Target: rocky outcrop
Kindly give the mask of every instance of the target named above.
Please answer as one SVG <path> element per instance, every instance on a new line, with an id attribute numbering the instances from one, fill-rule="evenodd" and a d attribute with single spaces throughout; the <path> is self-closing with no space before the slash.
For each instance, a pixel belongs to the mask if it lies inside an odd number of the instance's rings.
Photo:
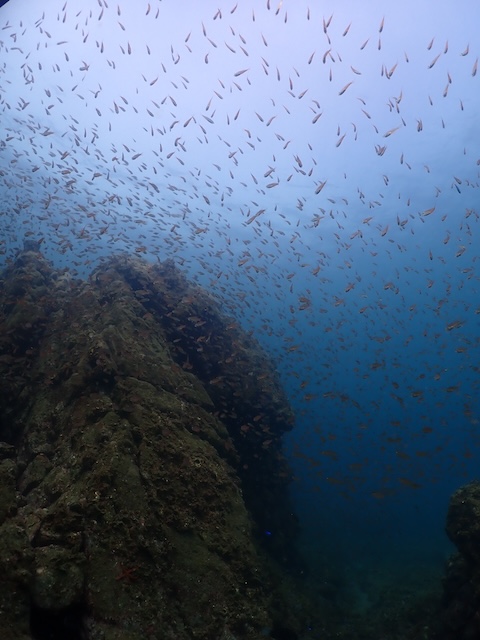
<path id="1" fill-rule="evenodd" d="M 293 426 L 293 418 L 272 366 L 256 342 L 222 314 L 213 300 L 200 288 L 189 283 L 171 262 L 153 265 L 123 254 L 105 261 L 86 282 L 72 279 L 68 272 L 56 271 L 31 243 L 2 274 L 0 286 L 0 626 L 3 640 L 41 638 L 149 639 L 252 639 L 271 624 L 277 610 L 287 607 L 277 589 L 276 566 L 295 562 L 293 544 L 298 527 L 286 494 L 291 476 L 282 453 L 282 435 Z"/>
<path id="2" fill-rule="evenodd" d="M 451 498 L 447 518 L 446 532 L 450 539 L 456 546 L 459 552 L 449 560 L 444 581 L 444 595 L 436 640 L 480 640 L 480 482 L 473 482 L 457 490 Z"/>

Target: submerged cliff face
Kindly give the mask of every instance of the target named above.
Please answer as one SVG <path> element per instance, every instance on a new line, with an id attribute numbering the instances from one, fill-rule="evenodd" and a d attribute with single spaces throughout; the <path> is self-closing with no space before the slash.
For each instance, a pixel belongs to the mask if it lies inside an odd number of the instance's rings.
<path id="1" fill-rule="evenodd" d="M 281 450 L 281 435 L 293 426 L 293 418 L 272 366 L 255 341 L 221 313 L 208 294 L 189 284 L 172 263 L 152 265 L 126 256 L 113 257 L 94 272 L 87 283 L 72 279 L 67 272 L 56 272 L 32 244 L 2 273 L 0 299 L 0 628 L 10 630 L 1 638 L 119 638 L 123 639 L 256 638 L 261 628 L 268 628 L 282 602 L 275 585 L 274 564 L 292 562 L 297 525 L 286 496 L 290 474 Z"/>
<path id="2" fill-rule="evenodd" d="M 480 640 L 480 482 L 474 481 L 460 488 L 451 497 L 446 524 L 446 532 L 452 543 L 456 545 L 458 552 L 452 556 L 447 564 L 443 584 L 443 602 L 439 613 L 438 632 L 434 640 Z"/>

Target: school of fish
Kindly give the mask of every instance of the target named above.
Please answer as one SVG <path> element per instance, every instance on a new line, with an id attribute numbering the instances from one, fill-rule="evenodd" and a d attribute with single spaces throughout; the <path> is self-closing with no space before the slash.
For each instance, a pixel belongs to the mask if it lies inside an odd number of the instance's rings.
<path id="1" fill-rule="evenodd" d="M 83 277 L 101 257 L 115 251 L 128 251 L 156 261 L 171 257 L 223 303 L 229 314 L 254 331 L 275 358 L 298 417 L 298 431 L 292 435 L 295 453 L 317 479 L 349 494 L 366 482 L 368 495 L 380 500 L 402 489 L 420 489 L 448 473 L 468 476 L 472 459 L 478 458 L 479 288 L 478 260 L 480 151 L 478 45 L 424 28 L 420 37 L 413 15 L 409 40 L 387 13 L 350 16 L 339 1 L 328 14 L 315 2 L 204 2 L 85 0 L 23 5 L 12 1 L 0 10 L 0 255 L 5 265 L 27 237 L 40 240 L 46 256 Z"/>

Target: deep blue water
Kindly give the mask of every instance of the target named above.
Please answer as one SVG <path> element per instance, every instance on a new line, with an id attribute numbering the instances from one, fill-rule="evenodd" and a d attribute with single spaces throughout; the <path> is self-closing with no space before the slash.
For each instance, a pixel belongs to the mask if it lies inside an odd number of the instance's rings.
<path id="1" fill-rule="evenodd" d="M 462 484 L 479 476 L 479 245 L 480 93 L 477 69 L 479 9 L 473 2 L 406 2 L 398 4 L 338 2 L 246 2 L 242 4 L 167 0 L 121 4 L 96 0 L 39 3 L 11 1 L 0 10 L 0 246 L 4 264 L 28 238 L 42 239 L 42 250 L 57 266 L 66 266 L 85 277 L 102 256 L 124 249 L 153 260 L 170 257 L 221 301 L 227 311 L 256 335 L 275 361 L 298 420 L 285 445 L 296 477 L 291 493 L 301 520 L 306 555 L 313 569 L 329 556 L 346 565 L 369 561 L 387 567 L 421 559 L 438 567 L 451 549 L 443 531 L 449 495 Z"/>

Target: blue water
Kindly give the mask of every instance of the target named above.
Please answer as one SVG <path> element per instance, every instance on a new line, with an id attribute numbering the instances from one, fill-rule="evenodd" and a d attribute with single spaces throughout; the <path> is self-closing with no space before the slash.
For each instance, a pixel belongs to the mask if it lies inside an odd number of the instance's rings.
<path id="1" fill-rule="evenodd" d="M 170 258 L 221 301 L 227 311 L 257 336 L 274 360 L 296 414 L 296 427 L 286 438 L 286 450 L 296 477 L 291 492 L 301 521 L 303 550 L 313 571 L 328 558 L 349 567 L 364 561 L 387 569 L 421 560 L 439 567 L 451 549 L 443 531 L 449 496 L 456 488 L 478 476 L 479 424 L 478 380 L 480 308 L 478 258 L 479 235 L 480 105 L 477 28 L 480 8 L 473 3 L 390 2 L 331 2 L 211 2 L 70 0 L 45 2 L 12 0 L 0 10 L 0 251 L 4 265 L 28 237 L 41 240 L 45 256 L 85 277 L 101 257 L 123 249 L 151 260 Z"/>

